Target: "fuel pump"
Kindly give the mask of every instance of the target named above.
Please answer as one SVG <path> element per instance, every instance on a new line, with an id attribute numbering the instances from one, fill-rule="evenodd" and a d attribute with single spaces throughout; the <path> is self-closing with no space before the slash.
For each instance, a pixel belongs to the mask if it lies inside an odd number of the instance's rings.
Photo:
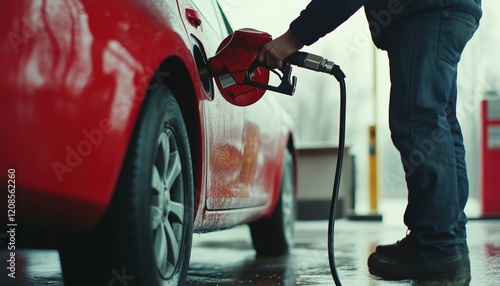
<path id="1" fill-rule="evenodd" d="M 257 102 L 264 94 L 268 90 L 289 95 L 294 95 L 297 80 L 296 76 L 292 76 L 292 65 L 332 75 L 336 78 L 340 85 L 340 122 L 337 164 L 330 207 L 328 231 L 328 250 L 329 264 L 333 279 L 336 285 L 341 285 L 335 264 L 334 251 L 334 231 L 336 208 L 339 191 L 345 143 L 346 86 L 344 81 L 345 76 L 340 67 L 333 62 L 316 55 L 304 52 L 296 52 L 284 60 L 283 67 L 279 70 L 270 68 L 257 60 L 257 56 L 264 45 L 272 40 L 272 36 L 267 33 L 252 29 L 240 29 L 227 37 L 220 45 L 215 56 L 209 59 L 206 65 L 198 67 L 201 79 L 213 77 L 220 92 L 227 101 L 238 106 L 246 106 Z M 275 73 L 281 82 L 275 86 L 269 84 L 270 72 Z"/>

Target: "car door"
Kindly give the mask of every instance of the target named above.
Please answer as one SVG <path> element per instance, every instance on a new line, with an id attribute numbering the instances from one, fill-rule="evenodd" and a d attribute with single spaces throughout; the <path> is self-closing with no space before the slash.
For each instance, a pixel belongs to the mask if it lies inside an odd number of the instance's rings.
<path id="1" fill-rule="evenodd" d="M 204 169 L 206 181 L 206 205 L 209 210 L 231 209 L 256 206 L 265 204 L 268 199 L 259 192 L 253 193 L 251 186 L 257 171 L 258 149 L 257 141 L 248 138 L 259 138 L 257 127 L 247 126 L 245 119 L 246 108 L 234 106 L 226 101 L 212 83 L 210 89 L 204 91 L 208 93 L 207 99 L 201 102 L 201 113 L 203 117 L 203 131 L 205 135 L 204 150 L 205 162 Z M 185 23 L 186 29 L 192 39 L 193 47 L 200 50 L 204 57 L 209 58 L 215 55 L 218 46 L 229 33 L 226 27 L 218 6 L 216 2 L 211 0 L 178 0 L 181 17 Z"/>

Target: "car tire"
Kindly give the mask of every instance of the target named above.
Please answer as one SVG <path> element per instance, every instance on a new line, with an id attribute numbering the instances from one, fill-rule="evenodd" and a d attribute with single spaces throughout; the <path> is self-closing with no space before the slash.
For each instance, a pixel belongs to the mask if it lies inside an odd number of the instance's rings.
<path id="1" fill-rule="evenodd" d="M 146 98 L 138 118 L 121 173 L 119 181 L 110 205 L 102 220 L 89 232 L 81 234 L 68 234 L 62 237 L 59 250 L 65 285 L 182 285 L 185 280 L 190 259 L 193 225 L 194 205 L 194 183 L 188 135 L 179 105 L 173 95 L 167 88 L 159 87 Z"/>
<path id="2" fill-rule="evenodd" d="M 294 161 L 291 152 L 287 149 L 284 156 L 283 170 L 281 178 L 280 191 L 280 196 L 273 213 L 270 218 L 262 219 L 249 224 L 253 245 L 258 256 L 273 256 L 287 254 L 293 246 L 294 232 L 294 224 L 296 216 L 295 183 Z"/>

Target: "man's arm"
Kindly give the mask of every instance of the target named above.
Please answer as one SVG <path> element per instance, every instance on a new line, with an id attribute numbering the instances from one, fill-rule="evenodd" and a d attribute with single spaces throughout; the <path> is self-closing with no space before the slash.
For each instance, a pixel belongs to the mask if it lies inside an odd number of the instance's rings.
<path id="1" fill-rule="evenodd" d="M 290 30 L 301 43 L 305 45 L 310 45 L 317 41 L 320 38 L 333 31 L 350 17 L 369 0 L 312 0 L 305 9 L 301 12 L 299 17 L 294 20 L 290 25 Z"/>
<path id="2" fill-rule="evenodd" d="M 299 17 L 292 22 L 288 31 L 279 37 L 265 45 L 259 54 L 258 59 L 263 62 L 272 67 L 281 68 L 283 60 L 294 52 L 300 49 L 305 45 L 311 45 L 319 39 L 335 29 L 343 23 L 369 0 L 312 0 L 305 9 L 301 12 Z"/>

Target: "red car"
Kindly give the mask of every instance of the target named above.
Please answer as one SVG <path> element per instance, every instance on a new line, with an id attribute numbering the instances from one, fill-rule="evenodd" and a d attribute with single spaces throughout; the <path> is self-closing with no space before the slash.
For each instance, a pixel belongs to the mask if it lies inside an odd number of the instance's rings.
<path id="1" fill-rule="evenodd" d="M 113 285 L 118 277 L 127 278 L 130 285 L 180 285 L 185 280 L 189 262 L 192 234 L 223 229 L 242 224 L 249 224 L 255 249 L 258 255 L 284 254 L 291 248 L 295 213 L 295 154 L 289 118 L 269 94 L 255 104 L 245 108 L 231 105 L 223 99 L 211 79 L 201 81 L 197 68 L 214 55 L 218 44 L 232 31 L 216 0 L 131 0 L 109 1 L 81 0 L 7 0 L 0 3 L 0 129 L 2 136 L 0 143 L 0 185 L 8 193 L 0 208 L 11 237 L 8 251 L 15 254 L 17 237 L 12 232 L 40 226 L 56 233 L 61 232 L 59 248 L 64 280 L 68 285 Z"/>

